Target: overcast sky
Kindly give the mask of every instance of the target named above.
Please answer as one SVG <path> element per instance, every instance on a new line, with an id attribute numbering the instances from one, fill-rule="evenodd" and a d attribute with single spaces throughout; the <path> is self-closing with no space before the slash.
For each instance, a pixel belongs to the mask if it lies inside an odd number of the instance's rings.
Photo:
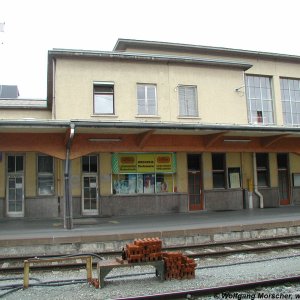
<path id="1" fill-rule="evenodd" d="M 137 39 L 222 47 L 300 55 L 299 28 L 299 16 L 300 0 L 164 0 L 154 0 L 150 1 L 138 0 L 0 0 L 0 23 L 5 22 L 4 32 L 0 32 L 0 84 L 17 84 L 20 92 L 20 98 L 46 98 L 47 50 L 55 48 L 98 50 L 112 50 L 118 38 Z"/>

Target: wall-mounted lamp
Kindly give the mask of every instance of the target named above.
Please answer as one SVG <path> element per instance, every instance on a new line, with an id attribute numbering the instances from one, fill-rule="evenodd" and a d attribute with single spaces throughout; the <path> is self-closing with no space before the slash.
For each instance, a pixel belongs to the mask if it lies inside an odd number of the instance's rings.
<path id="1" fill-rule="evenodd" d="M 87 139 L 91 142 L 119 142 L 123 140 L 120 138 L 89 138 L 91 139 Z"/>
<path id="2" fill-rule="evenodd" d="M 224 142 L 228 142 L 239 143 L 248 143 L 252 141 L 248 139 L 224 139 Z"/>
<path id="3" fill-rule="evenodd" d="M 240 90 L 244 88 L 246 86 L 242 86 L 240 87 L 235 89 L 235 92 L 242 92 Z"/>

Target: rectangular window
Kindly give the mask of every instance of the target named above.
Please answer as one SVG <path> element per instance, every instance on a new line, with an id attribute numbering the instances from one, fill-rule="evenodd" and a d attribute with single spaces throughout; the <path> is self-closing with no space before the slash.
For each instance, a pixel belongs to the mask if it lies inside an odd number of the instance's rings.
<path id="1" fill-rule="evenodd" d="M 257 153 L 256 156 L 257 175 L 257 180 L 259 188 L 260 187 L 265 187 L 269 186 L 269 167 L 268 154 L 266 153 Z"/>
<path id="2" fill-rule="evenodd" d="M 248 113 L 248 117 L 249 123 L 254 124 L 274 124 L 273 107 L 273 103 L 271 87 L 271 78 L 262 76 L 254 76 L 246 75 L 246 89 L 247 95 Z"/>
<path id="3" fill-rule="evenodd" d="M 94 114 L 114 114 L 114 84 L 112 83 L 101 83 L 97 84 L 94 84 Z"/>
<path id="4" fill-rule="evenodd" d="M 38 161 L 37 165 L 38 175 L 38 195 L 53 195 L 54 193 L 54 166 L 53 157 L 46 155 L 38 155 Z"/>
<path id="5" fill-rule="evenodd" d="M 283 116 L 284 124 L 287 125 L 300 125 L 300 80 L 293 79 L 281 78 L 280 81 L 281 93 L 281 97 Z"/>
<path id="6" fill-rule="evenodd" d="M 226 187 L 225 166 L 226 162 L 225 161 L 225 154 L 223 153 L 213 153 L 212 156 L 212 166 L 213 184 L 213 188 L 224 188 Z"/>
<path id="7" fill-rule="evenodd" d="M 97 173 L 98 167 L 98 160 L 96 155 L 87 155 L 82 157 L 82 172 L 85 173 Z"/>
<path id="8" fill-rule="evenodd" d="M 179 106 L 179 116 L 188 117 L 198 117 L 198 113 L 197 94 L 197 87 L 195 86 L 186 86 L 180 85 L 182 86 L 178 86 Z"/>
<path id="9" fill-rule="evenodd" d="M 156 89 L 156 85 L 150 84 L 137 84 L 137 96 L 138 114 L 141 115 L 157 115 L 157 110 Z"/>

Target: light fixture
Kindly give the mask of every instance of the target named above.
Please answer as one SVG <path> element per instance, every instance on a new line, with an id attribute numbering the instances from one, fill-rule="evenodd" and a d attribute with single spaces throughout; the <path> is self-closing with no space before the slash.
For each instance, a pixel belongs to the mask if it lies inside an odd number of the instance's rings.
<path id="1" fill-rule="evenodd" d="M 224 142 L 229 142 L 244 143 L 248 143 L 252 141 L 248 139 L 224 139 Z"/>
<path id="2" fill-rule="evenodd" d="M 119 142 L 123 140 L 120 138 L 89 138 L 88 140 L 91 142 Z"/>

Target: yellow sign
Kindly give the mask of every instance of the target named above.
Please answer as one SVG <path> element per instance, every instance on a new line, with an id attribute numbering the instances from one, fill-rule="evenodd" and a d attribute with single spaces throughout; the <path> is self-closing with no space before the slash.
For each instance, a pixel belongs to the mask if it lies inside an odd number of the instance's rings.
<path id="1" fill-rule="evenodd" d="M 151 173 L 155 171 L 155 165 L 154 154 L 138 154 L 137 157 L 137 172 L 140 173 Z"/>
<path id="2" fill-rule="evenodd" d="M 155 166 L 156 172 L 163 172 L 161 173 L 168 172 L 172 172 L 172 154 L 156 154 L 155 157 Z"/>
<path id="3" fill-rule="evenodd" d="M 136 173 L 137 171 L 136 155 L 132 154 L 120 154 L 119 157 L 119 169 L 120 173 Z"/>
<path id="4" fill-rule="evenodd" d="M 115 173 L 124 173 L 122 174 L 131 173 L 155 173 L 153 172 L 162 173 L 170 173 L 174 172 L 173 158 L 172 153 L 164 153 L 160 154 L 156 153 L 157 154 L 151 153 L 145 153 L 129 154 L 123 153 L 118 155 L 117 159 L 113 162 L 113 166 L 115 166 Z"/>

